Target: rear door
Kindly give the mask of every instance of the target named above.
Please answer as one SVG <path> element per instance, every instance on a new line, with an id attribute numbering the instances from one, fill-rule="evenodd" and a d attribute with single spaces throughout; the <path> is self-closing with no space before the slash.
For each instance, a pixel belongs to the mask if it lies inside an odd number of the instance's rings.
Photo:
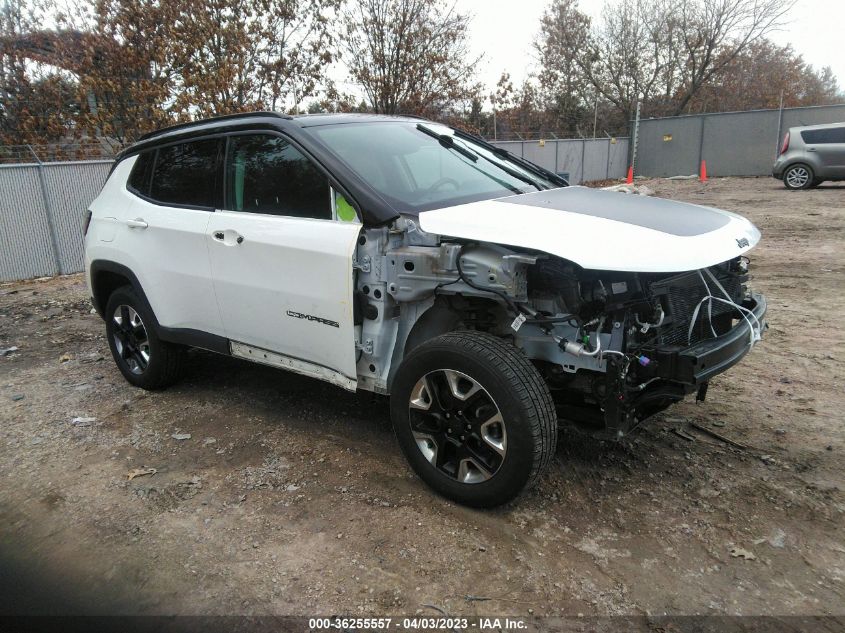
<path id="1" fill-rule="evenodd" d="M 120 233 L 114 246 L 132 260 L 126 263 L 137 276 L 161 326 L 172 328 L 194 330 L 222 335 L 222 326 L 212 287 L 206 240 L 208 221 L 222 198 L 222 155 L 224 138 L 213 138 L 174 144 L 140 154 L 129 177 L 126 189 L 134 195 L 126 216 L 120 219 Z"/>
<path id="2" fill-rule="evenodd" d="M 284 137 L 270 133 L 254 133 L 229 136 L 225 165 L 226 193 L 223 208 L 212 215 L 206 233 L 214 287 L 226 336 L 232 340 L 233 354 L 321 378 L 353 390 L 356 384 L 355 341 L 353 317 L 353 281 L 352 260 L 360 229 L 356 216 L 338 219 L 334 207 L 334 196 L 327 176 L 301 150 Z"/>

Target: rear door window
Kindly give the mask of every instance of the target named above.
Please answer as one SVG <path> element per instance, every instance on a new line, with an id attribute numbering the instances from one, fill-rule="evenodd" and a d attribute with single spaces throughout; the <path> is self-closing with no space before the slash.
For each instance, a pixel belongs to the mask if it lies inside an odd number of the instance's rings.
<path id="1" fill-rule="evenodd" d="M 159 149 L 154 165 L 150 197 L 157 202 L 169 205 L 208 208 L 212 209 L 218 205 L 220 200 L 218 171 L 221 145 L 221 139 L 209 139 L 184 143 Z"/>
<path id="2" fill-rule="evenodd" d="M 316 219 L 332 219 L 332 198 L 328 179 L 307 157 L 288 141 L 278 136 L 262 134 L 230 137 L 226 168 L 227 180 L 226 209 L 237 211 Z"/>
<path id="3" fill-rule="evenodd" d="M 831 128 L 812 130 L 806 130 L 801 132 L 801 137 L 806 144 L 820 144 L 845 143 L 845 127 L 839 127 L 835 128 Z"/>

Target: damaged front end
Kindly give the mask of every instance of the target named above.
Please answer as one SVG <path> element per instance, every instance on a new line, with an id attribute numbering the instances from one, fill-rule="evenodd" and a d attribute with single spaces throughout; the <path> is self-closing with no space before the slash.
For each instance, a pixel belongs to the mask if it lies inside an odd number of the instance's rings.
<path id="1" fill-rule="evenodd" d="M 533 313 L 515 332 L 515 343 L 541 367 L 558 406 L 560 417 L 578 423 L 593 432 L 614 437 L 624 435 L 644 419 L 693 393 L 703 401 L 711 377 L 728 369 L 748 353 L 765 330 L 766 299 L 748 290 L 748 260 L 742 256 L 704 269 L 668 274 L 588 271 L 559 258 L 540 259 L 528 272 L 529 305 Z"/>
<path id="2" fill-rule="evenodd" d="M 591 270 L 552 254 L 489 243 L 452 240 L 420 231 L 413 221 L 404 220 L 392 228 L 369 229 L 362 234 L 356 254 L 356 333 L 359 348 L 358 387 L 389 394 L 392 378 L 403 357 L 424 341 L 453 330 L 480 330 L 511 341 L 539 368 L 551 391 L 561 419 L 575 423 L 598 436 L 620 437 L 651 415 L 695 392 L 703 400 L 710 378 L 734 365 L 749 352 L 765 330 L 766 301 L 748 289 L 748 261 L 744 256 L 686 272 L 632 272 Z"/>
<path id="3" fill-rule="evenodd" d="M 575 187 L 567 187 L 449 207 L 398 219 L 391 227 L 365 229 L 356 252 L 356 299 L 359 303 L 356 335 L 359 348 L 358 387 L 389 394 L 393 376 L 404 358 L 425 341 L 454 330 L 480 330 L 508 340 L 523 351 L 545 378 L 563 420 L 574 422 L 601 436 L 621 437 L 646 418 L 693 393 L 704 399 L 710 379 L 740 361 L 760 339 L 765 329 L 766 301 L 748 289 L 748 253 L 760 240 L 760 231 L 745 218 L 725 211 L 678 202 Z"/>

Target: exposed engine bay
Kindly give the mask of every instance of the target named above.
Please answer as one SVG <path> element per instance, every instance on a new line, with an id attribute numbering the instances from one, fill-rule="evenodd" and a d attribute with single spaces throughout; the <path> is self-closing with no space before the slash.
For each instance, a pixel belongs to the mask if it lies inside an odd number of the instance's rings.
<path id="1" fill-rule="evenodd" d="M 392 375 L 402 358 L 425 340 L 455 329 L 481 330 L 510 340 L 536 364 L 548 383 L 561 417 L 595 433 L 615 437 L 622 436 L 644 419 L 692 393 L 704 400 L 710 378 L 738 362 L 763 335 L 766 300 L 748 290 L 748 261 L 743 255 L 700 270 L 667 273 L 588 270 L 557 256 L 521 248 L 446 238 L 423 232 L 412 219 L 402 218 L 390 227 L 362 230 L 355 257 L 355 320 L 358 349 L 358 383 L 361 388 L 389 394 Z"/>

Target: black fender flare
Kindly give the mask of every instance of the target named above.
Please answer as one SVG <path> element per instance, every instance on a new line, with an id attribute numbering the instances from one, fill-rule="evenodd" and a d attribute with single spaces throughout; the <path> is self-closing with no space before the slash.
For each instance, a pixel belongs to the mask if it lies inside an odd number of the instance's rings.
<path id="1" fill-rule="evenodd" d="M 99 315 L 105 320 L 105 301 L 101 302 L 97 292 L 97 276 L 101 273 L 110 273 L 125 278 L 152 314 L 153 322 L 152 326 L 160 339 L 171 343 L 204 349 L 226 355 L 230 354 L 229 340 L 221 336 L 193 329 L 164 327 L 159 323 L 155 312 L 137 276 L 133 271 L 126 266 L 110 260 L 94 260 L 89 267 L 92 293 L 92 304 Z"/>
<path id="2" fill-rule="evenodd" d="M 99 274 L 104 272 L 116 274 L 127 279 L 132 288 L 142 299 L 153 314 L 155 320 L 155 314 L 139 280 L 133 271 L 124 265 L 108 260 L 93 260 L 89 267 L 89 273 L 91 282 L 92 304 L 99 315 L 104 318 L 105 305 L 107 299 L 101 302 L 97 292 L 97 278 Z M 155 325 L 158 330 L 159 326 L 157 319 Z"/>

